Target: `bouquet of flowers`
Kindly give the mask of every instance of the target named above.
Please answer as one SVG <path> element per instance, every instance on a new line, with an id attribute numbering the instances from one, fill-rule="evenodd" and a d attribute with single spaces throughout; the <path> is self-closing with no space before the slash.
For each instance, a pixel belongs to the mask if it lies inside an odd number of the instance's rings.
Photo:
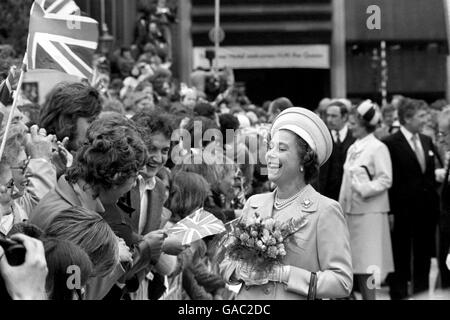
<path id="1" fill-rule="evenodd" d="M 257 213 L 255 216 L 245 219 L 238 220 L 230 234 L 229 244 L 226 249 L 226 253 L 231 259 L 243 262 L 253 266 L 254 271 L 263 272 L 270 272 L 275 265 L 281 264 L 282 260 L 286 255 L 286 247 L 290 237 L 304 226 L 307 222 L 305 217 L 295 219 L 293 218 L 283 223 L 270 218 L 262 219 Z"/>

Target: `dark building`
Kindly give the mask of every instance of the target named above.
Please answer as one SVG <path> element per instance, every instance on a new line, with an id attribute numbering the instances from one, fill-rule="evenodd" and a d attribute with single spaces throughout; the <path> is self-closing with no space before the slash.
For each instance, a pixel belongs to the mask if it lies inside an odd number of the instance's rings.
<path id="1" fill-rule="evenodd" d="M 380 81 L 379 50 L 381 41 L 386 41 L 387 49 L 388 80 L 387 85 L 388 96 L 399 94 L 423 98 L 429 101 L 445 98 L 447 89 L 447 57 L 448 51 L 443 0 L 230 0 L 221 0 L 221 25 L 225 35 L 221 48 L 244 48 L 250 50 L 248 55 L 267 54 L 267 47 L 295 47 L 307 52 L 311 46 L 319 45 L 322 58 L 327 60 L 328 65 L 304 64 L 284 66 L 275 65 L 284 59 L 277 57 L 272 67 L 269 62 L 259 67 L 256 60 L 254 67 L 242 66 L 235 68 L 236 81 L 245 82 L 248 96 L 257 104 L 281 95 L 290 97 L 296 105 L 315 107 L 321 98 L 328 96 L 340 97 L 380 99 L 379 86 Z M 178 0 L 178 23 L 172 27 L 174 52 L 173 71 L 176 76 L 188 83 L 191 70 L 198 64 L 198 53 L 214 47 L 210 34 L 214 24 L 214 0 Z M 105 8 L 105 21 L 115 38 L 115 46 L 132 43 L 134 25 L 137 18 L 139 0 L 107 0 Z M 372 5 L 379 6 L 381 14 L 381 30 L 369 30 L 366 24 L 368 17 L 367 8 Z M 94 18 L 101 20 L 101 1 L 77 0 L 81 8 Z"/>
<path id="2" fill-rule="evenodd" d="M 349 97 L 372 97 L 377 96 L 377 79 L 379 75 L 372 65 L 373 59 L 373 50 L 380 48 L 380 42 L 384 40 L 387 45 L 388 83 L 388 95 L 398 94 L 425 99 L 431 102 L 446 97 L 447 67 L 447 37 L 445 24 L 444 5 L 442 0 L 345 0 L 346 8 L 347 58 L 347 89 Z M 370 5 L 378 5 L 381 10 L 381 30 L 369 30 L 366 25 L 368 15 L 366 11 Z"/>

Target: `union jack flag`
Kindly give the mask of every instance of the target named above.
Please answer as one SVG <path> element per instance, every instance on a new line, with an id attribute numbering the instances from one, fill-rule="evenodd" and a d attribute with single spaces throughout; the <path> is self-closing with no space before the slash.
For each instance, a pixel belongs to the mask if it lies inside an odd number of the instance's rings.
<path id="1" fill-rule="evenodd" d="M 190 215 L 180 221 L 167 231 L 172 234 L 182 236 L 182 245 L 186 245 L 190 244 L 195 241 L 203 238 L 209 236 L 218 234 L 223 232 L 226 230 L 223 223 L 213 215 L 207 211 L 203 209 L 199 209 Z"/>
<path id="2" fill-rule="evenodd" d="M 31 9 L 27 51 L 28 69 L 51 69 L 56 70 L 83 78 L 90 78 L 93 72 L 92 65 L 92 58 L 98 44 L 98 22 L 88 17 L 81 16 L 79 8 L 73 0 L 35 0 Z"/>

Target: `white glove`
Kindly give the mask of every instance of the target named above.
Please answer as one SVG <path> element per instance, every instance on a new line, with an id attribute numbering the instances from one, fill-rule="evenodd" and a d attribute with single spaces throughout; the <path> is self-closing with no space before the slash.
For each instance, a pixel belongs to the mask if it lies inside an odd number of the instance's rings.
<path id="1" fill-rule="evenodd" d="M 268 274 L 268 277 L 269 281 L 278 282 L 287 284 L 289 280 L 290 270 L 290 266 L 284 266 L 275 266 L 272 271 Z"/>

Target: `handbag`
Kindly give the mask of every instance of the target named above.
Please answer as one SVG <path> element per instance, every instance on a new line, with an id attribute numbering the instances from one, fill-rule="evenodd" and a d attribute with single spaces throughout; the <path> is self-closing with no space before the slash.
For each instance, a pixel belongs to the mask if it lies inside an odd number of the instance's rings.
<path id="1" fill-rule="evenodd" d="M 311 273 L 311 274 L 309 286 L 307 300 L 316 300 L 317 284 L 317 274 L 314 272 Z"/>

